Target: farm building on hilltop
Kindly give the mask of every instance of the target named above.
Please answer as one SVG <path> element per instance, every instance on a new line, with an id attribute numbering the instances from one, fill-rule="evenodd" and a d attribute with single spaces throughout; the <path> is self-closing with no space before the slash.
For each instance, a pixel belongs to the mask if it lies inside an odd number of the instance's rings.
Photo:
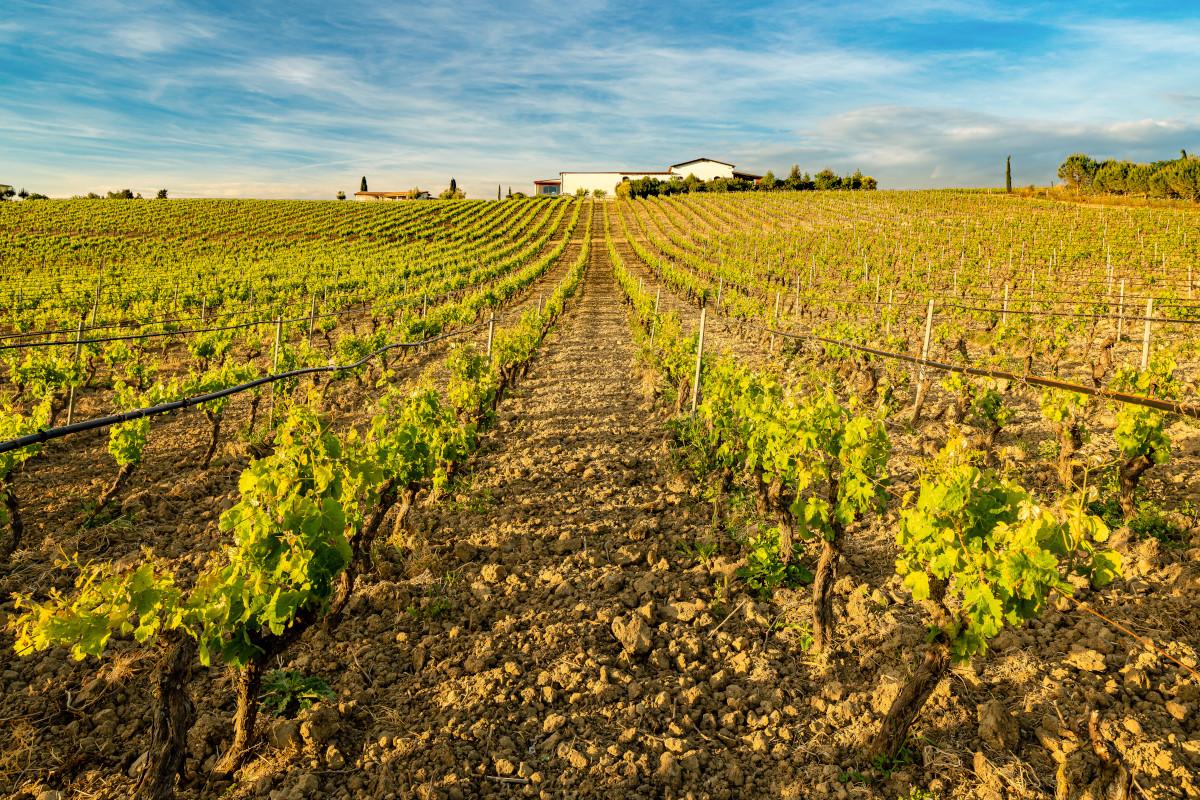
<path id="1" fill-rule="evenodd" d="M 750 173 L 735 171 L 734 165 L 705 158 L 698 158 L 672 165 L 666 171 L 615 171 L 593 172 L 561 172 L 558 190 L 565 195 L 575 194 L 580 188 L 590 194 L 598 188 L 613 196 L 617 184 L 642 178 L 652 178 L 665 181 L 682 180 L 690 174 L 705 182 L 718 178 L 749 180 L 757 184 L 762 176 Z M 550 182 L 537 181 L 535 187 Z"/>
<path id="2" fill-rule="evenodd" d="M 561 180 L 534 180 L 534 196 L 551 196 L 560 194 Z"/>
<path id="3" fill-rule="evenodd" d="M 417 189 L 407 191 L 380 192 L 372 191 L 360 191 L 355 193 L 354 198 L 357 201 L 389 201 L 412 200 L 426 200 L 431 199 L 431 193 Z"/>

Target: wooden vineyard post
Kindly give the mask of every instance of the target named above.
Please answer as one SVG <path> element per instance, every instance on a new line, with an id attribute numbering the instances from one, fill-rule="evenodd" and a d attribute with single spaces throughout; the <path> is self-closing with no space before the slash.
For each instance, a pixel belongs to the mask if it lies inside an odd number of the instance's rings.
<path id="1" fill-rule="evenodd" d="M 277 316 L 276 325 L 271 374 L 274 375 L 277 369 L 279 357 L 279 352 L 281 344 L 282 324 L 281 318 Z M 275 394 L 274 387 L 272 387 L 270 421 L 270 427 L 274 429 L 275 417 Z"/>
<path id="2" fill-rule="evenodd" d="M 701 311 L 699 327 L 699 337 L 697 347 L 697 353 L 691 402 L 691 408 L 689 416 L 694 417 L 699 395 L 703 351 L 704 347 L 705 319 L 706 321 L 706 308 L 702 306 Z"/>
<path id="3" fill-rule="evenodd" d="M 175 311 L 177 307 L 179 286 L 177 281 L 175 284 L 172 305 L 172 311 Z"/>
<path id="4" fill-rule="evenodd" d="M 1111 259 L 1111 246 L 1106 244 L 1106 269 L 1108 280 L 1108 295 L 1110 299 L 1113 288 L 1113 273 Z"/>
<path id="5" fill-rule="evenodd" d="M 486 355 L 488 364 L 491 364 L 495 322 L 495 312 L 492 311 L 489 319 L 488 328 L 487 351 Z"/>
<path id="6" fill-rule="evenodd" d="M 308 330 L 308 336 L 311 340 L 314 331 L 315 323 L 316 297 L 314 293 L 311 297 L 310 316 Z"/>
<path id="7" fill-rule="evenodd" d="M 721 305 L 721 301 L 723 293 L 723 277 L 719 277 L 719 284 L 718 293 L 716 299 L 716 306 L 719 311 Z"/>
<path id="8" fill-rule="evenodd" d="M 1002 320 L 1002 325 L 1007 325 L 1007 317 L 1009 301 L 1009 284 L 1006 282 L 1004 286 Z"/>
<path id="9" fill-rule="evenodd" d="M 1190 302 L 1193 298 L 1192 265 L 1189 263 L 1187 271 L 1187 297 Z"/>
<path id="10" fill-rule="evenodd" d="M 80 360 L 81 353 L 83 322 L 82 317 L 78 324 L 74 353 L 74 363 L 77 368 Z M 69 390 L 67 417 L 67 425 L 70 426 L 73 422 L 73 416 L 75 404 L 75 386 L 73 382 Z"/>
<path id="11" fill-rule="evenodd" d="M 1119 291 L 1118 316 L 1116 335 L 1118 343 L 1121 339 L 1123 323 L 1124 289 L 1125 280 L 1121 279 Z"/>
<path id="12" fill-rule="evenodd" d="M 893 306 L 893 288 L 889 287 L 888 304 L 888 310 L 885 322 L 885 337 L 890 337 L 890 329 Z"/>
<path id="13" fill-rule="evenodd" d="M 652 325 L 650 335 L 650 347 L 653 348 L 655 339 L 659 306 L 661 287 L 657 287 L 656 290 L 656 295 L 654 313 L 652 320 Z"/>
<path id="14" fill-rule="evenodd" d="M 1146 370 L 1148 363 L 1151 333 L 1151 320 L 1153 312 L 1153 299 L 1148 297 L 1146 306 L 1144 331 L 1141 364 L 1140 368 L 1143 372 Z"/>
<path id="15" fill-rule="evenodd" d="M 781 292 L 777 292 L 773 325 L 773 328 L 777 329 L 779 325 L 779 319 L 781 300 Z M 776 335 L 773 331 L 770 338 L 770 346 L 769 351 L 773 353 Z"/>
<path id="16" fill-rule="evenodd" d="M 102 286 L 102 273 L 97 280 L 93 305 L 89 325 L 94 326 L 96 321 Z"/>
<path id="17" fill-rule="evenodd" d="M 202 326 L 205 322 L 206 318 L 207 304 L 207 298 L 205 294 L 202 298 L 202 306 L 200 318 L 200 322 Z"/>
<path id="18" fill-rule="evenodd" d="M 928 303 L 924 337 L 921 354 L 922 362 L 927 360 L 931 336 L 934 307 L 934 301 L 931 297 Z M 918 383 L 916 389 L 916 395 L 914 403 L 914 412 L 919 412 L 921 404 L 924 398 L 925 364 L 923 363 L 919 366 L 918 377 Z"/>
<path id="19" fill-rule="evenodd" d="M 876 275 L 875 288 L 876 288 L 875 297 L 875 304 L 878 305 L 880 300 L 880 276 L 878 272 Z"/>
<path id="20" fill-rule="evenodd" d="M 543 299 L 544 295 L 539 294 L 538 303 L 538 309 L 537 313 L 540 318 L 542 313 L 543 303 Z"/>
<path id="21" fill-rule="evenodd" d="M 422 319 L 424 319 L 427 315 L 428 302 L 428 298 L 427 294 L 423 296 Z"/>

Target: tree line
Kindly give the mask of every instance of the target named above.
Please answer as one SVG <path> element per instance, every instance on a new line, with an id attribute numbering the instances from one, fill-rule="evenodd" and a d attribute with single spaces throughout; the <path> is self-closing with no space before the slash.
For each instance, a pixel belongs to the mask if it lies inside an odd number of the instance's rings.
<path id="1" fill-rule="evenodd" d="M 0 185 L 0 201 L 4 201 L 9 200 L 14 197 L 18 197 L 22 200 L 39 199 L 48 199 L 46 195 L 41 194 L 34 192 L 32 193 L 23 188 L 18 191 L 11 186 L 5 185 Z"/>
<path id="2" fill-rule="evenodd" d="M 798 165 L 793 165 L 789 174 L 785 179 L 779 179 L 769 170 L 757 184 L 750 180 L 718 177 L 708 181 L 704 181 L 691 174 L 682 180 L 663 180 L 647 177 L 622 182 L 616 186 L 617 197 L 640 197 L 704 192 L 721 193 L 747 191 L 791 190 L 796 191 L 825 190 L 877 190 L 877 182 L 873 177 L 865 176 L 859 170 L 841 177 L 828 167 L 811 177 L 807 172 L 801 174 Z"/>
<path id="3" fill-rule="evenodd" d="M 1200 159 L 1182 149 L 1180 158 L 1146 163 L 1136 163 L 1126 160 L 1119 161 L 1112 159 L 1098 161 L 1082 153 L 1071 154 L 1059 167 L 1057 175 L 1069 188 L 1078 191 L 1122 195 L 1137 195 L 1155 198 L 1178 199 L 1200 202 Z"/>

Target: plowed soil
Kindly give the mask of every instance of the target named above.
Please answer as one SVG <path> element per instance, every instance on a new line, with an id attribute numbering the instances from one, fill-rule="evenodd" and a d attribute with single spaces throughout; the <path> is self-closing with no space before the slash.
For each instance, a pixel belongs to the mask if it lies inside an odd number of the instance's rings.
<path id="1" fill-rule="evenodd" d="M 360 798 L 681 798 L 836 797 L 1053 798 L 1060 771 L 1077 798 L 1097 768 L 1079 720 L 1093 707 L 1102 713 L 1102 730 L 1129 762 L 1147 798 L 1200 797 L 1200 680 L 1067 601 L 1024 630 L 1005 630 L 988 653 L 942 682 L 919 720 L 907 759 L 881 770 L 863 759 L 864 745 L 922 653 L 923 619 L 893 572 L 896 509 L 850 532 L 836 587 L 837 647 L 819 659 L 803 649 L 810 596 L 806 586 L 757 597 L 733 573 L 746 562 L 739 542 L 756 524 L 752 511 L 726 499 L 714 502 L 684 469 L 665 429 L 656 376 L 644 374 L 637 360 L 628 317 L 609 265 L 597 208 L 590 266 L 580 299 L 552 332 L 465 471 L 446 495 L 420 507 L 386 547 L 333 635 L 311 631 L 278 664 L 325 680 L 335 695 L 305 712 L 276 719 L 262 714 L 262 742 L 234 785 L 211 780 L 211 770 L 232 737 L 233 690 L 228 670 L 197 668 L 189 685 L 198 707 L 181 797 Z M 130 642 L 117 642 L 105 658 L 75 664 L 60 650 L 17 659 L 5 633 L 1 717 L 0 794 L 30 798 L 127 797 L 148 738 L 150 660 Z M 1200 647 L 1200 549 L 1169 549 L 1151 541 L 1126 545 L 1127 577 L 1100 592 L 1081 590 L 1077 596 L 1195 668 Z M 160 521 L 161 534 L 213 524 L 202 518 Z M 196 496 L 221 500 L 206 483 Z"/>

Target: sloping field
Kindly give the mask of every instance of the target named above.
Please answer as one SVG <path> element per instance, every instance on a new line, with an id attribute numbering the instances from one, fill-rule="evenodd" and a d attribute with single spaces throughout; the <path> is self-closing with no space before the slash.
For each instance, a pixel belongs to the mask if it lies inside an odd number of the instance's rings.
<path id="1" fill-rule="evenodd" d="M 1043 798 L 1200 796 L 1200 556 L 1200 448 L 1195 286 L 1200 217 L 1186 212 L 1081 208 L 980 193 L 807 193 L 682 196 L 588 203 L 565 200 L 368 205 L 231 201 L 45 201 L 0 205 L 0 451 L 0 622 L 0 795 L 29 798 L 168 796 L 211 798 L 715 797 Z M 62 427 L 125 412 L 105 425 Z"/>

